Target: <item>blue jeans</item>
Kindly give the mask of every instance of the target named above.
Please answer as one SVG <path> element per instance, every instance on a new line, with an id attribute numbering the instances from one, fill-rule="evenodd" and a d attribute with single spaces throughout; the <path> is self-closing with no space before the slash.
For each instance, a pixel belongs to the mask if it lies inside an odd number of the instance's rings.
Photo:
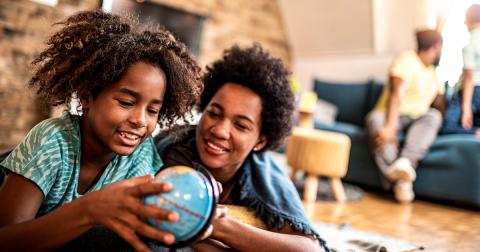
<path id="1" fill-rule="evenodd" d="M 472 99 L 473 125 L 472 129 L 466 129 L 462 127 L 461 122 L 461 115 L 462 93 L 461 91 L 453 98 L 445 114 L 443 126 L 440 132 L 442 134 L 474 134 L 480 127 L 480 86 L 475 86 Z"/>

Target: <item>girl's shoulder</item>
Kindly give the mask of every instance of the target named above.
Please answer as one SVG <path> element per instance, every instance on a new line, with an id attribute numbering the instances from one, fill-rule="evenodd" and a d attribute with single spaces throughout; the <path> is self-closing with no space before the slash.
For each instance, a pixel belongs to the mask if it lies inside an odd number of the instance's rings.
<path id="1" fill-rule="evenodd" d="M 78 123 L 75 122 L 75 118 L 68 114 L 65 114 L 60 117 L 47 119 L 34 126 L 20 144 L 14 148 L 11 154 L 6 159 L 12 158 L 13 160 L 20 159 L 25 161 L 34 158 L 39 155 L 43 155 L 46 153 L 50 153 L 59 149 L 64 149 L 73 150 L 78 149 L 77 145 L 79 145 L 80 141 L 79 128 Z"/>
<path id="2" fill-rule="evenodd" d="M 79 120 L 76 116 L 66 113 L 59 117 L 46 119 L 34 126 L 27 135 L 24 141 L 28 141 L 32 145 L 41 145 L 53 141 L 71 140 L 73 136 L 73 138 L 78 138 L 80 133 L 79 128 Z"/>
<path id="3" fill-rule="evenodd" d="M 59 171 L 73 171 L 73 169 L 65 169 L 66 166 L 72 166 L 78 157 L 80 138 L 79 134 L 71 134 L 75 127 L 74 122 L 70 115 L 65 114 L 60 117 L 47 119 L 36 125 L 19 145 L 17 145 L 1 164 L 5 167 L 3 172 L 7 174 L 11 172 L 21 175 L 37 184 L 44 194 L 47 195 L 55 182 Z"/>

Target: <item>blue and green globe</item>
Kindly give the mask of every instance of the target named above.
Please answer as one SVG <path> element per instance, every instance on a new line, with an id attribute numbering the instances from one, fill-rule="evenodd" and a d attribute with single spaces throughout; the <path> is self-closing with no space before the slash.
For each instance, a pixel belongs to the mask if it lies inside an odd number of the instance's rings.
<path id="1" fill-rule="evenodd" d="M 172 190 L 167 193 L 161 193 L 145 197 L 143 201 L 147 204 L 155 204 L 160 208 L 177 212 L 180 217 L 178 222 L 174 223 L 166 222 L 157 223 L 150 218 L 147 222 L 163 231 L 171 232 L 175 237 L 175 246 L 180 244 L 183 246 L 193 242 L 207 229 L 213 216 L 217 201 L 218 193 L 217 184 L 211 175 L 206 171 L 201 172 L 186 166 L 174 166 L 165 169 L 156 175 L 154 182 L 159 183 L 168 182 L 172 184 Z"/>

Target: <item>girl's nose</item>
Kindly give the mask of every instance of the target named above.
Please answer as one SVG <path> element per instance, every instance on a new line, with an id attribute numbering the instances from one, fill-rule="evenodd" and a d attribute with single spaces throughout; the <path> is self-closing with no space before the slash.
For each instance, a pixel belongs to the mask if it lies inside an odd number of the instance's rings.
<path id="1" fill-rule="evenodd" d="M 138 128 L 145 127 L 147 124 L 146 112 L 145 109 L 141 108 L 143 109 L 138 108 L 140 109 L 136 109 L 132 110 L 132 112 L 128 120 L 131 124 Z"/>

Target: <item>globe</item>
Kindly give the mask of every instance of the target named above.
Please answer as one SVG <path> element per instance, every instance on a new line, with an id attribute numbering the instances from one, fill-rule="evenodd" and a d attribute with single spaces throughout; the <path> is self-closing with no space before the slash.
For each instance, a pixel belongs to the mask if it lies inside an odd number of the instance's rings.
<path id="1" fill-rule="evenodd" d="M 160 208 L 177 212 L 181 218 L 175 223 L 165 221 L 158 223 L 152 219 L 147 220 L 149 224 L 158 228 L 163 231 L 171 232 L 175 237 L 175 244 L 172 246 L 185 246 L 195 241 L 208 227 L 212 219 L 218 198 L 218 191 L 217 184 L 209 172 L 205 170 L 199 171 L 186 166 L 174 166 L 165 169 L 156 175 L 153 183 L 161 183 L 168 182 L 172 184 L 172 190 L 167 193 L 161 193 L 148 196 L 144 198 L 144 203 L 150 205 L 154 204 Z"/>

